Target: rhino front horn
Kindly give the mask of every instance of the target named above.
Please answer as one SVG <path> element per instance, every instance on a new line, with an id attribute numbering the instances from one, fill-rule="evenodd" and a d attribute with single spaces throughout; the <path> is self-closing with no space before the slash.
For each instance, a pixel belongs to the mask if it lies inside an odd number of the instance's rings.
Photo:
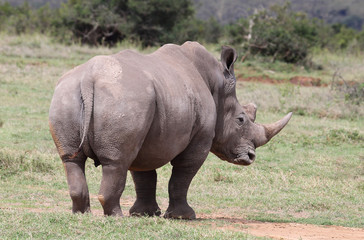
<path id="1" fill-rule="evenodd" d="M 265 144 L 272 138 L 277 134 L 284 128 L 291 118 L 293 112 L 289 112 L 285 117 L 278 121 L 274 123 L 270 124 L 255 124 L 257 125 L 259 130 L 258 131 L 257 137 L 255 141 L 256 148 Z"/>

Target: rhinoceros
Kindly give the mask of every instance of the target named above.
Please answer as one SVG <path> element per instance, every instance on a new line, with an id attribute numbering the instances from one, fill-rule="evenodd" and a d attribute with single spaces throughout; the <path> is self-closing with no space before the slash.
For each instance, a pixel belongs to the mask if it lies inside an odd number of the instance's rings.
<path id="1" fill-rule="evenodd" d="M 241 165 L 250 165 L 255 159 L 255 149 L 266 143 L 286 125 L 291 117 L 291 112 L 275 123 L 263 125 L 254 122 L 256 117 L 256 108 L 255 104 L 239 105 L 235 93 L 236 80 L 233 67 L 238 55 L 232 47 L 223 46 L 220 62 L 198 42 L 187 42 L 182 45 L 166 44 L 151 54 L 145 55 L 129 50 L 125 50 L 113 55 L 94 57 L 85 63 L 64 74 L 57 83 L 49 110 L 49 124 L 51 133 L 65 170 L 74 213 L 90 211 L 89 194 L 85 176 L 85 162 L 87 158 L 94 159 L 95 166 L 102 165 L 102 179 L 98 197 L 105 215 L 123 216 L 120 206 L 120 198 L 124 189 L 128 170 L 130 170 L 135 185 L 136 201 L 129 211 L 130 215 L 160 215 L 161 211 L 156 201 L 156 193 L 157 169 L 168 163 L 173 166 L 168 188 L 169 205 L 163 217 L 170 218 L 193 219 L 197 216 L 187 202 L 187 192 L 191 182 L 210 152 L 230 163 Z"/>

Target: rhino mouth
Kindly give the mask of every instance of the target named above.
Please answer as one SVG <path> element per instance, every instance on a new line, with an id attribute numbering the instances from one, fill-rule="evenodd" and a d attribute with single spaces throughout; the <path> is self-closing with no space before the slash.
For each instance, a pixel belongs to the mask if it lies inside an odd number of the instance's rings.
<path id="1" fill-rule="evenodd" d="M 248 152 L 238 154 L 236 158 L 231 162 L 238 165 L 243 165 L 245 166 L 249 165 L 253 163 L 255 159 L 255 151 L 251 150 L 246 151 Z"/>

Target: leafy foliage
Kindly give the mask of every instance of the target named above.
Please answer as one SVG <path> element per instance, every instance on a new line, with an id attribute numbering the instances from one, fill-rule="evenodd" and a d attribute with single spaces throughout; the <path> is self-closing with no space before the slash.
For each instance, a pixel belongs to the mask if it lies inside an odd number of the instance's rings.
<path id="1" fill-rule="evenodd" d="M 333 36 L 331 40 L 328 44 L 331 48 L 336 49 L 344 49 L 348 47 L 352 40 L 356 38 L 356 32 L 354 29 L 348 28 L 345 25 L 341 24 L 336 24 L 332 25 Z"/>
<path id="2" fill-rule="evenodd" d="M 293 10 L 304 12 L 311 18 L 316 18 L 324 20 L 324 22 L 331 24 L 342 23 L 351 28 L 358 30 L 362 29 L 362 26 L 364 22 L 364 2 L 356 0 L 329 0 L 290 0 Z M 197 12 L 197 17 L 200 19 L 206 20 L 213 16 L 215 16 L 218 21 L 223 24 L 227 24 L 238 21 L 241 18 L 247 18 L 253 14 L 255 9 L 259 10 L 264 8 L 267 9 L 273 5 L 282 5 L 287 0 L 271 0 L 267 1 L 257 0 L 231 0 L 227 1 L 215 0 L 194 0 Z"/>
<path id="3" fill-rule="evenodd" d="M 18 7 L 12 7 L 9 3 L 5 2 L 6 3 L 0 3 L 0 30 L 9 32 L 17 34 L 26 33 L 30 33 L 36 31 L 43 33 L 48 30 L 51 26 L 52 12 L 48 4 L 45 5 L 35 10 L 31 8 L 28 2 L 24 2 L 24 4 Z"/>
<path id="4" fill-rule="evenodd" d="M 111 1 L 93 0 L 89 1 L 81 0 L 70 0 L 60 8 L 59 13 L 60 16 L 59 21 L 56 21 L 57 29 L 63 29 L 55 34 L 62 35 L 62 30 L 67 29 L 71 31 L 75 39 L 80 39 L 82 43 L 85 43 L 93 45 L 105 44 L 112 45 L 119 41 L 123 40 L 128 33 L 129 35 L 129 24 L 126 17 L 127 7 L 127 0 Z"/>
<path id="5" fill-rule="evenodd" d="M 289 4 L 282 5 L 284 6 L 274 5 L 267 11 L 265 10 L 258 13 L 253 16 L 254 25 L 252 28 L 252 36 L 249 42 L 249 49 L 252 54 L 256 54 L 258 53 L 264 56 L 272 56 L 274 61 L 276 59 L 291 63 L 297 63 L 305 60 L 308 55 L 308 50 L 316 43 L 317 29 L 314 22 L 308 19 L 303 13 L 293 12 L 290 8 Z"/>
<path id="6" fill-rule="evenodd" d="M 330 24 L 342 23 L 346 26 L 357 30 L 361 30 L 364 23 L 364 2 L 356 0 L 304 0 L 290 0 L 293 10 L 304 12 L 310 17 L 321 19 Z M 237 21 L 241 18 L 247 18 L 252 15 L 255 9 L 269 8 L 271 5 L 278 4 L 283 4 L 285 0 L 272 0 L 266 1 L 258 0 L 231 0 L 227 1 L 215 0 L 192 0 L 196 10 L 196 15 L 199 20 L 206 21 L 213 17 L 221 24 L 225 25 Z M 26 0 L 31 7 L 38 8 L 48 3 L 52 9 L 60 6 L 62 2 L 67 2 L 67 0 Z M 25 0 L 1 0 L 8 2 L 14 6 L 19 6 L 23 4 Z"/>
<path id="7" fill-rule="evenodd" d="M 346 22 L 329 25 L 320 20 L 307 17 L 306 14 L 294 11 L 297 7 L 298 2 L 293 0 L 292 7 L 289 3 L 271 6 L 267 2 L 261 5 L 267 9 L 254 13 L 250 18 L 242 18 L 226 25 L 220 25 L 221 19 L 220 13 L 206 20 L 196 19 L 194 5 L 199 10 L 207 5 L 204 1 L 194 0 L 153 0 L 149 1 L 137 0 L 72 0 L 64 1 L 59 8 L 53 8 L 48 4 L 34 10 L 27 1 L 15 7 L 6 2 L 0 2 L 0 30 L 14 34 L 18 34 L 38 32 L 50 34 L 56 39 L 64 43 L 70 43 L 77 42 L 94 46 L 104 45 L 113 46 L 119 42 L 126 40 L 140 43 L 143 47 L 160 45 L 171 42 L 182 43 L 188 40 L 196 40 L 207 43 L 222 43 L 236 46 L 252 54 L 267 57 L 273 61 L 277 60 L 292 63 L 305 63 L 306 67 L 314 66 L 307 60 L 312 47 L 334 50 L 349 50 L 353 53 L 364 51 L 364 31 L 359 32 L 346 26 Z M 350 22 L 350 27 L 354 22 L 358 26 L 362 23 L 359 17 L 346 18 L 350 9 L 340 9 L 332 12 L 333 16 L 340 15 Z M 205 11 L 210 12 L 215 6 L 225 7 L 226 3 L 219 1 L 211 1 Z M 232 2 L 226 10 L 233 15 L 240 9 Z M 248 6 L 255 6 L 253 1 L 241 1 Z M 39 6 L 41 0 L 29 2 Z M 312 16 L 320 16 L 312 13 L 308 14 Z M 246 9 L 246 14 L 252 11 Z M 320 7 L 319 3 L 315 4 Z"/>
<path id="8" fill-rule="evenodd" d="M 228 24 L 225 29 L 226 34 L 225 35 L 229 37 L 226 40 L 227 44 L 237 45 L 245 41 L 246 40 L 246 36 L 248 36 L 249 32 L 249 23 L 247 19 L 243 18 L 242 18 L 237 21 L 238 22 Z"/>
<path id="9" fill-rule="evenodd" d="M 127 3 L 129 14 L 129 19 L 134 22 L 132 29 L 132 34 L 142 42 L 144 46 L 157 45 L 166 42 L 174 41 L 173 31 L 177 24 L 184 21 L 184 19 L 188 18 L 194 14 L 191 1 L 187 0 L 153 0 L 149 1 L 139 0 L 129 0 Z"/>
<path id="10" fill-rule="evenodd" d="M 13 7 L 8 3 L 0 4 L 0 9 L 1 29 L 18 34 L 38 31 L 43 32 L 47 31 L 60 40 L 67 43 L 78 41 L 82 43 L 93 45 L 105 45 L 112 46 L 126 38 L 135 41 L 140 42 L 144 46 L 158 45 L 178 39 L 178 42 L 193 38 L 197 39 L 200 35 L 204 33 L 202 22 L 195 19 L 193 6 L 191 0 L 154 0 L 150 1 L 134 0 L 70 0 L 66 3 L 62 4 L 59 9 L 51 9 L 48 4 L 41 8 L 35 10 L 30 7 L 26 1 L 23 5 L 17 7 Z M 213 26 L 220 27 L 216 21 Z"/>
<path id="11" fill-rule="evenodd" d="M 143 46 L 151 46 L 173 41 L 176 33 L 175 28 L 182 24 L 187 22 L 194 13 L 191 1 L 187 0 L 180 1 L 178 0 L 154 0 L 150 1 L 134 0 L 111 0 L 109 1 L 95 0 L 90 1 L 86 0 L 70 0 L 60 8 L 60 19 L 59 26 L 63 26 L 72 31 L 74 38 L 80 39 L 82 43 L 87 43 L 93 45 L 98 45 L 103 44 L 108 45 L 112 45 L 126 38 L 142 43 Z M 189 36 L 189 31 L 186 35 Z"/>

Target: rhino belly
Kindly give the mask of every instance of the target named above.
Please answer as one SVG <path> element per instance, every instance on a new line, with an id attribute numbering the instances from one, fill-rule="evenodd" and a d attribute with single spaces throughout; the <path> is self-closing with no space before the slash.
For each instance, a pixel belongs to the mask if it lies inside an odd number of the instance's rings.
<path id="1" fill-rule="evenodd" d="M 190 141 L 190 133 L 185 133 L 187 134 L 176 136 L 178 135 L 173 134 L 159 138 L 146 138 L 144 143 L 137 156 L 137 157 L 130 166 L 130 170 L 137 171 L 144 171 L 153 170 L 161 167 L 171 161 L 179 154 L 185 150 L 188 145 Z"/>

